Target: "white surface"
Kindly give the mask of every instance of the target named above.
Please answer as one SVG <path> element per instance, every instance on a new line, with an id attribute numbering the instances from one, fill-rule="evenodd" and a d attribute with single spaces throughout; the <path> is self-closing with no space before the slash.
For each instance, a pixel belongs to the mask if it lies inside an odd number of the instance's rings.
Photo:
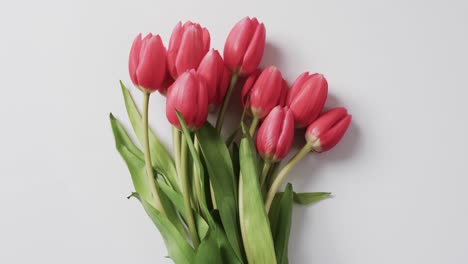
<path id="1" fill-rule="evenodd" d="M 137 32 L 160 32 L 166 41 L 178 19 L 198 21 L 211 30 L 213 47 L 220 49 L 231 26 L 245 15 L 257 16 L 266 24 L 268 45 L 263 64 L 276 63 L 290 82 L 304 70 L 323 72 L 329 80 L 331 96 L 328 106 L 345 105 L 355 117 L 348 134 L 337 148 L 323 155 L 312 155 L 295 170 L 291 179 L 300 191 L 333 191 L 334 197 L 311 207 L 294 209 L 290 263 L 358 264 L 387 263 L 468 263 L 468 171 L 467 166 L 468 62 L 468 9 L 466 1 L 335 1 L 273 2 L 233 1 L 229 4 L 221 1 L 63 1 L 44 0 L 40 1 L 1 1 L 0 6 L 0 73 L 1 78 L 0 117 L 2 124 L 0 143 L 0 263 L 170 263 L 159 234 L 147 218 L 137 201 L 124 199 L 132 190 L 131 180 L 124 163 L 115 149 L 108 118 L 110 111 L 127 123 L 118 80 L 130 84 L 127 69 L 128 50 Z M 170 130 L 165 118 L 163 100 L 157 95 L 151 102 L 151 120 L 159 135 L 169 144 Z"/>

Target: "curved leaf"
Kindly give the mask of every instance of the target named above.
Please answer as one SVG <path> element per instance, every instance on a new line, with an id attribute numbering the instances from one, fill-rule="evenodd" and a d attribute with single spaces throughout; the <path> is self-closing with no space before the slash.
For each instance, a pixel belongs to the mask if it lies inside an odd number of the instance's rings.
<path id="1" fill-rule="evenodd" d="M 218 134 L 215 128 L 207 122 L 203 127 L 196 132 L 196 134 L 200 144 L 200 148 L 204 158 L 209 177 L 211 181 L 220 215 L 227 238 L 239 259 L 243 259 L 241 251 L 241 238 L 239 232 L 239 224 L 237 208 L 238 201 L 237 186 L 238 186 L 234 176 L 233 167 L 230 155 L 226 145 L 222 138 Z"/>
<path id="2" fill-rule="evenodd" d="M 152 206 L 143 199 L 140 199 L 138 193 L 131 195 L 136 198 L 140 201 L 148 215 L 153 222 L 158 228 L 164 240 L 170 256 L 173 261 L 178 264 L 190 264 L 194 263 L 195 257 L 195 253 L 192 247 L 188 243 L 186 239 L 180 234 L 175 226 L 163 215 L 159 212 Z"/>

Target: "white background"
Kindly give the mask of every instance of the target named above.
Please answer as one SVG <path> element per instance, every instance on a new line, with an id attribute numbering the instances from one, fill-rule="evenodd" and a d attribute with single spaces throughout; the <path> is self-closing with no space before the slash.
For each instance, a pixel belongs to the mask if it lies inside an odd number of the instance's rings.
<path id="1" fill-rule="evenodd" d="M 0 4 L 0 122 L 0 263 L 169 263 L 161 238 L 136 200 L 124 198 L 133 190 L 127 169 L 115 149 L 108 118 L 110 111 L 128 125 L 118 82 L 120 78 L 131 88 L 127 70 L 128 51 L 137 32 L 161 33 L 166 43 L 177 20 L 195 20 L 210 29 L 213 47 L 222 49 L 225 37 L 233 24 L 246 15 L 256 16 L 266 24 L 268 44 L 262 65 L 277 64 L 290 83 L 302 71 L 323 72 L 329 80 L 330 92 L 328 107 L 345 105 L 353 115 L 353 123 L 343 141 L 334 149 L 322 155 L 311 155 L 294 170 L 290 179 L 299 191 L 332 191 L 334 197 L 311 207 L 295 207 L 289 263 L 359 264 L 388 263 L 468 263 L 468 154 L 468 106 L 466 102 L 468 94 L 468 6 L 465 1 L 335 1 L 229 1 L 79 1 L 61 0 L 21 1 L 3 0 Z M 151 125 L 166 143 L 170 143 L 170 128 L 165 118 L 163 98 L 155 95 L 151 102 Z M 138 100 L 140 95 L 132 89 Z"/>

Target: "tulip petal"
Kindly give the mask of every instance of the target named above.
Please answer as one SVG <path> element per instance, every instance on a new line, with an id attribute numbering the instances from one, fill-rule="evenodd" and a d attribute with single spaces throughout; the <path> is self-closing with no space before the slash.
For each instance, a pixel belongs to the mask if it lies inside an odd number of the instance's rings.
<path id="1" fill-rule="evenodd" d="M 274 66 L 269 66 L 262 72 L 255 83 L 250 92 L 250 97 L 249 101 L 251 110 L 253 115 L 260 119 L 262 119 L 278 104 L 281 93 L 283 83 L 283 79 L 281 74 L 279 70 Z"/>
<path id="2" fill-rule="evenodd" d="M 323 152 L 329 150 L 335 146 L 336 146 L 338 142 L 342 139 L 351 122 L 352 116 L 348 115 L 342 119 L 337 123 L 329 130 L 320 137 L 320 148 L 317 152 Z"/>
<path id="3" fill-rule="evenodd" d="M 190 70 L 180 75 L 168 91 L 166 106 L 166 114 L 168 119 L 171 124 L 180 129 L 180 124 L 176 114 L 175 110 L 179 111 L 182 116 L 191 130 L 198 128 L 206 121 L 208 110 L 208 105 L 207 92 L 203 82 L 200 81 L 200 79 L 194 70 Z"/>
<path id="4" fill-rule="evenodd" d="M 176 66 L 175 67 L 176 56 L 178 52 L 179 49 L 183 31 L 182 25 L 183 24 L 179 21 L 174 28 L 171 35 L 168 48 L 167 57 L 167 63 L 168 69 L 171 75 L 174 79 L 177 77 Z"/>
<path id="5" fill-rule="evenodd" d="M 241 64 L 243 60 L 244 55 L 252 38 L 255 32 L 256 26 L 255 21 L 252 21 L 249 17 L 245 17 L 245 18 L 238 22 L 233 28 L 230 32 L 227 38 L 224 48 L 224 56 L 225 62 L 228 67 L 231 71 L 236 72 Z"/>
<path id="6" fill-rule="evenodd" d="M 270 113 L 262 124 L 261 127 L 261 132 L 259 128 L 257 138 L 259 149 L 259 153 L 265 153 L 270 158 L 272 158 L 276 151 L 277 144 L 280 137 L 282 126 L 283 121 L 285 116 L 285 114 L 281 107 L 275 107 Z"/>
<path id="7" fill-rule="evenodd" d="M 196 69 L 201 61 L 204 55 L 203 34 L 195 25 L 191 25 L 184 31 L 178 52 L 176 58 L 175 64 L 177 76 L 181 74 L 187 70 Z"/>
<path id="8" fill-rule="evenodd" d="M 304 72 L 296 78 L 296 79 L 291 86 L 291 88 L 289 91 L 286 103 L 288 106 L 291 105 L 292 100 L 297 97 L 297 94 L 301 89 L 304 83 L 308 80 L 309 76 L 309 74 L 308 72 Z"/>
<path id="9" fill-rule="evenodd" d="M 264 52 L 266 39 L 266 31 L 263 23 L 258 25 L 253 36 L 245 53 L 240 71 L 241 74 L 248 74 L 254 71 L 259 65 Z"/>
<path id="10" fill-rule="evenodd" d="M 141 47 L 142 41 L 142 33 L 138 34 L 136 38 L 135 38 L 130 51 L 129 58 L 129 69 L 130 77 L 132 81 L 135 85 L 138 85 L 138 81 L 136 73 L 136 71 L 139 61 Z"/>
<path id="11" fill-rule="evenodd" d="M 138 79 L 139 87 L 153 91 L 161 88 L 166 75 L 166 51 L 164 47 L 161 39 L 159 35 L 155 36 L 149 34 L 143 41 L 140 53 L 139 63 L 136 71 L 136 75 Z"/>
<path id="12" fill-rule="evenodd" d="M 278 161 L 283 159 L 289 152 L 291 148 L 293 142 L 294 134 L 294 118 L 292 113 L 289 109 L 285 109 L 285 114 L 281 129 L 281 133 L 278 139 L 274 159 Z"/>
<path id="13" fill-rule="evenodd" d="M 296 127 L 303 127 L 310 124 L 318 117 L 324 106 L 328 92 L 328 85 L 326 79 L 320 74 L 314 74 L 309 76 L 307 80 L 301 84 L 303 86 L 294 86 L 291 90 L 288 105 L 293 113 L 295 118 Z"/>
<path id="14" fill-rule="evenodd" d="M 325 132 L 333 127 L 339 121 L 347 116 L 347 111 L 346 109 L 342 107 L 338 107 L 328 111 L 323 114 L 313 123 L 307 128 L 307 132 L 306 133 L 314 136 L 317 138 L 321 137 Z"/>

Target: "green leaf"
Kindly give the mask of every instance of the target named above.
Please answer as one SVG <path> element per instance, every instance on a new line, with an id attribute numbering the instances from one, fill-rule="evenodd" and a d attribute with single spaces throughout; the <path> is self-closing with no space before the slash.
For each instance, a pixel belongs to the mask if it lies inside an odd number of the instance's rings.
<path id="1" fill-rule="evenodd" d="M 274 238 L 276 257 L 279 264 L 288 264 L 288 247 L 291 225 L 292 219 L 293 197 L 292 185 L 289 182 L 286 187 L 285 191 L 281 196 L 278 207 L 279 208 L 277 218 L 276 230 L 271 232 L 274 234 Z"/>
<path id="2" fill-rule="evenodd" d="M 151 153 L 152 165 L 169 183 L 176 191 L 180 193 L 177 179 L 177 174 L 173 160 L 169 153 L 165 147 L 150 129 L 149 137 L 150 149 Z M 144 136 L 144 130 L 142 118 L 140 113 L 130 93 L 120 80 L 120 83 L 124 99 L 127 112 L 134 131 L 140 143 L 143 144 Z"/>
<path id="3" fill-rule="evenodd" d="M 272 237 L 274 238 L 278 229 L 278 225 L 280 212 L 280 202 L 283 195 L 283 192 L 277 192 L 275 196 L 271 206 L 268 214 L 270 223 L 270 228 L 272 233 Z"/>
<path id="4" fill-rule="evenodd" d="M 144 162 L 142 167 L 142 162 L 144 159 L 143 154 L 134 144 L 119 121 L 110 113 L 110 120 L 115 140 L 115 144 L 117 149 L 126 163 L 130 172 L 135 191 L 139 193 L 142 198 L 146 201 L 152 201 L 151 192 L 148 186 L 146 176 L 145 178 L 146 172 Z"/>
<path id="5" fill-rule="evenodd" d="M 161 190 L 171 201 L 174 205 L 176 209 L 179 213 L 183 220 L 186 222 L 186 213 L 183 198 L 180 194 L 176 192 L 169 186 L 165 182 L 161 181 L 158 181 L 158 184 Z M 193 210 L 195 220 L 199 237 L 201 240 L 204 238 L 208 231 L 209 227 L 206 221 L 197 213 Z"/>
<path id="6" fill-rule="evenodd" d="M 111 114 L 110 115 L 111 126 L 114 134 L 116 147 L 119 152 L 126 163 L 132 178 L 132 180 L 135 190 L 145 201 L 149 202 L 149 201 L 153 202 L 151 191 L 147 182 L 146 171 L 143 153 L 138 149 L 132 141 L 119 121 Z M 170 201 L 165 196 L 161 195 L 160 198 L 169 219 L 174 224 L 181 234 L 185 234 L 184 228 L 180 222 L 178 217 Z M 152 204 L 153 208 L 154 204 Z"/>
<path id="7" fill-rule="evenodd" d="M 239 186 L 239 199 L 240 223 L 245 252 L 249 263 L 258 263 L 273 264 L 277 263 L 275 255 L 274 245 L 268 218 L 265 210 L 259 182 L 259 178 L 257 173 L 256 156 L 251 139 L 245 135 L 240 144 L 240 164 L 241 170 Z"/>
<path id="8" fill-rule="evenodd" d="M 201 243 L 197 250 L 195 264 L 221 263 L 225 263 L 222 260 L 220 252 L 221 250 L 217 242 L 216 236 L 215 233 L 210 230 L 205 238 Z"/>
<path id="9" fill-rule="evenodd" d="M 237 183 L 234 176 L 232 163 L 230 155 L 224 141 L 218 134 L 215 128 L 207 123 L 195 133 L 199 141 L 202 154 L 203 154 L 208 172 L 214 191 L 222 223 L 228 240 L 237 256 L 242 260 L 241 245 L 241 238 L 239 232 L 239 225 L 237 207 L 238 196 L 237 193 Z"/>
<path id="10" fill-rule="evenodd" d="M 131 196 L 136 198 L 140 201 L 149 217 L 158 228 L 164 240 L 170 256 L 173 261 L 178 264 L 190 264 L 194 263 L 195 257 L 195 253 L 192 247 L 188 243 L 184 236 L 180 234 L 175 226 L 163 215 L 159 212 L 152 206 L 143 199 L 141 199 L 137 192 Z"/>
<path id="11" fill-rule="evenodd" d="M 294 192 L 294 193 L 293 197 L 296 204 L 307 205 L 317 202 L 330 197 L 332 193 L 328 192 L 316 192 L 298 193 Z"/>

